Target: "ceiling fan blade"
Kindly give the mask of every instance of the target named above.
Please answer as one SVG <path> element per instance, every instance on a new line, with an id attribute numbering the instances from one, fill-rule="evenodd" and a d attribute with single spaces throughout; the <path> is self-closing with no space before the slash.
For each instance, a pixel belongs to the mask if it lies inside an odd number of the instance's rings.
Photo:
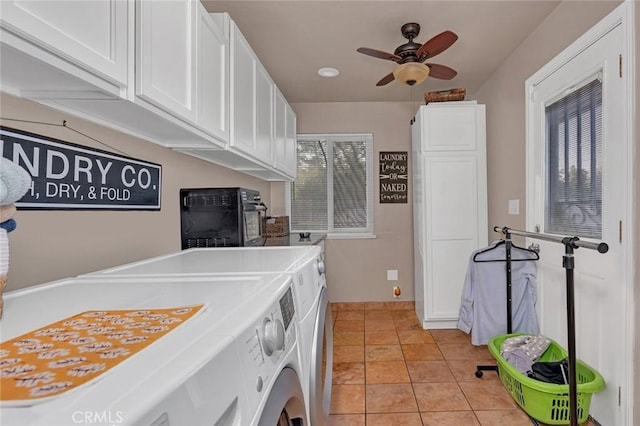
<path id="1" fill-rule="evenodd" d="M 384 76 L 376 85 L 377 86 L 382 86 L 387 84 L 393 81 L 395 78 L 393 72 Z"/>
<path id="2" fill-rule="evenodd" d="M 426 64 L 430 69 L 429 76 L 435 78 L 449 80 L 453 78 L 457 75 L 457 71 L 449 67 L 443 65 L 426 63 Z"/>
<path id="3" fill-rule="evenodd" d="M 393 61 L 398 62 L 402 60 L 400 56 L 390 53 L 374 49 L 363 47 L 357 48 L 357 52 L 374 57 Z"/>
<path id="4" fill-rule="evenodd" d="M 435 36 L 426 42 L 420 47 L 416 53 L 416 54 L 420 59 L 424 56 L 423 60 L 437 55 L 441 53 L 451 46 L 458 38 L 456 34 L 448 30 Z"/>

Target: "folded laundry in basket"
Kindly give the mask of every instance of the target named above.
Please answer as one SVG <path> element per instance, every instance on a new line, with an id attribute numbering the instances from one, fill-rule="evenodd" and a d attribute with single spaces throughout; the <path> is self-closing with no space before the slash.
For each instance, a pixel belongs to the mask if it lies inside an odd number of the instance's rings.
<path id="1" fill-rule="evenodd" d="M 532 365 L 534 361 L 523 351 L 519 349 L 514 350 L 506 352 L 502 355 L 505 360 L 510 364 L 514 366 L 518 371 L 524 374 L 527 374 L 531 371 Z"/>
<path id="2" fill-rule="evenodd" d="M 501 346 L 501 354 L 504 359 L 515 367 L 519 371 L 526 375 L 530 371 L 533 363 L 538 360 L 541 355 L 546 351 L 552 341 L 544 335 L 520 335 L 506 339 Z"/>

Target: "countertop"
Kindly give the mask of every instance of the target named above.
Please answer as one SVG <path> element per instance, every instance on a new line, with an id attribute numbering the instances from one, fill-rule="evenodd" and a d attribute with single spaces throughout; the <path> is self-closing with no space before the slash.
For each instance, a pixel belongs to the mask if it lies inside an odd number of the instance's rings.
<path id="1" fill-rule="evenodd" d="M 282 237 L 268 237 L 264 245 L 267 246 L 299 246 L 316 245 L 326 238 L 326 234 L 317 233 L 317 234 L 312 233 L 309 238 L 302 239 L 298 233 L 293 233 L 289 235 Z"/>

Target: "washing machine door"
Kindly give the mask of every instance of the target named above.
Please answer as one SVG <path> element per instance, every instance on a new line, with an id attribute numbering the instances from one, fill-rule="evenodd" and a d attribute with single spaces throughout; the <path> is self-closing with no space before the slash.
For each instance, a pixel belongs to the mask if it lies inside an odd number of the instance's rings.
<path id="1" fill-rule="evenodd" d="M 308 425 L 304 403 L 304 398 L 299 378 L 295 371 L 290 368 L 284 368 L 276 380 L 270 392 L 257 426 L 285 426 Z"/>
<path id="2" fill-rule="evenodd" d="M 310 406 L 311 426 L 322 426 L 328 423 L 328 419 L 331 399 L 333 338 L 332 329 L 332 320 L 330 315 L 327 289 L 323 288 L 320 295 L 314 330 L 312 353 L 310 367 L 310 378 L 309 382 L 310 390 L 309 398 Z"/>

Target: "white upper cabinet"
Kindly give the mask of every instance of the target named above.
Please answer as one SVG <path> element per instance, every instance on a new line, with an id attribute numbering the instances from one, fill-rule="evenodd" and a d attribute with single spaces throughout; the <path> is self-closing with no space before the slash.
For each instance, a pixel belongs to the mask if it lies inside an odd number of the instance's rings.
<path id="1" fill-rule="evenodd" d="M 286 112 L 287 104 L 286 100 L 279 90 L 276 89 L 274 98 L 274 143 L 273 147 L 274 155 L 274 165 L 278 170 L 286 170 Z"/>
<path id="2" fill-rule="evenodd" d="M 231 96 L 232 126 L 230 147 L 261 162 L 285 179 L 295 176 L 295 149 L 296 127 L 295 114 L 270 77 L 238 28 L 232 22 L 231 37 Z"/>
<path id="3" fill-rule="evenodd" d="M 256 127 L 255 154 L 257 158 L 270 165 L 273 163 L 274 114 L 274 92 L 275 86 L 267 72 L 259 62 L 256 67 Z"/>
<path id="4" fill-rule="evenodd" d="M 196 73 L 197 7 L 199 2 L 194 0 L 148 1 L 147 0 L 136 1 L 137 32 L 136 73 L 136 95 L 149 102 L 182 118 L 195 123 L 196 119 Z"/>
<path id="5" fill-rule="evenodd" d="M 199 0 L 112 0 L 64 1 L 0 0 L 0 89 L 4 92 L 33 100 L 62 111 L 148 140 L 161 145 L 268 180 L 285 180 L 295 176 L 295 115 L 276 87 L 273 81 L 240 31 L 225 12 L 210 14 Z"/>
<path id="6" fill-rule="evenodd" d="M 88 80 L 94 87 L 116 95 L 122 94 L 128 83 L 129 35 L 133 26 L 131 21 L 133 12 L 132 3 L 120 0 L 102 0 L 71 2 L 49 1 L 1 0 L 0 5 L 0 20 L 2 28 L 2 62 L 9 62 L 3 68 L 3 87 L 20 95 L 20 91 L 59 92 L 75 93 L 90 90 L 81 82 Z M 46 70 L 31 63 L 35 59 L 55 65 L 53 69 Z M 16 51 L 26 52 L 30 56 L 16 55 Z M 55 72 L 59 69 L 65 70 L 66 74 Z"/>
<path id="7" fill-rule="evenodd" d="M 232 21 L 230 34 L 231 44 L 231 118 L 232 122 L 230 146 L 250 155 L 255 155 L 256 123 L 256 75 L 257 59 L 248 43 L 236 25 Z"/>
<path id="8" fill-rule="evenodd" d="M 464 103 L 440 104 L 438 108 L 427 109 L 430 113 L 421 115 L 424 121 L 423 125 L 425 129 L 429 129 L 425 133 L 421 143 L 421 151 L 425 152 L 448 151 L 474 151 L 478 148 L 479 126 L 483 125 L 479 117 L 478 108 L 472 104 Z M 480 135 L 484 134 L 480 131 Z"/>
<path id="9" fill-rule="evenodd" d="M 220 140 L 226 143 L 229 139 L 229 58 L 229 22 L 228 15 L 222 14 L 209 14 L 201 4 L 199 4 L 198 23 L 198 51 L 197 60 L 198 64 L 197 89 L 198 106 L 197 111 L 197 124 L 205 131 L 210 133 Z"/>
<path id="10" fill-rule="evenodd" d="M 285 163 L 283 169 L 286 174 L 294 179 L 297 174 L 297 158 L 296 154 L 297 144 L 297 128 L 296 115 L 295 113 L 288 103 L 285 106 Z"/>
<path id="11" fill-rule="evenodd" d="M 297 169 L 296 146 L 296 118 L 295 113 L 288 104 L 286 100 L 279 90 L 276 90 L 275 97 L 275 105 L 274 109 L 275 115 L 274 125 L 275 129 L 274 136 L 274 166 L 279 170 L 283 172 L 290 178 L 295 179 Z"/>
<path id="12" fill-rule="evenodd" d="M 271 166 L 273 162 L 273 129 L 274 85 L 269 75 L 260 62 L 245 38 L 236 25 L 231 23 L 231 94 L 232 128 L 230 140 L 230 146 L 242 153 Z"/>

